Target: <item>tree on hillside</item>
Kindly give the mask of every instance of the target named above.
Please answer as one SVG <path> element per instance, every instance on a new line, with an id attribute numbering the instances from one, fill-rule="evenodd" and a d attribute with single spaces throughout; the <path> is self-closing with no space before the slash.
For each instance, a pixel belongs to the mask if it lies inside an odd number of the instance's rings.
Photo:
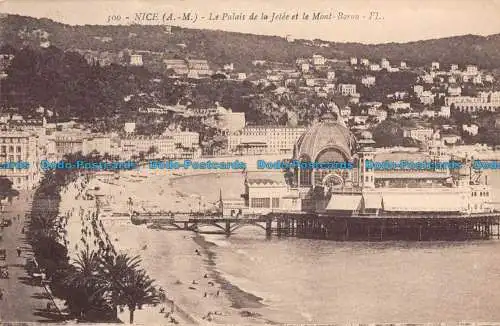
<path id="1" fill-rule="evenodd" d="M 375 127 L 373 131 L 373 138 L 377 145 L 383 147 L 399 146 L 403 145 L 403 136 L 404 134 L 402 126 L 398 123 L 392 120 L 385 120 Z"/>

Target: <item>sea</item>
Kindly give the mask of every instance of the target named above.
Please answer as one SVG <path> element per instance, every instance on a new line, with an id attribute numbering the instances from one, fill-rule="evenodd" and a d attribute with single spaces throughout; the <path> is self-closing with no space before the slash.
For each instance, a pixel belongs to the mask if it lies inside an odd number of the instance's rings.
<path id="1" fill-rule="evenodd" d="M 273 238 L 266 240 L 263 231 L 257 228 L 246 227 L 228 238 L 222 235 L 205 235 L 206 240 L 216 244 L 211 250 L 215 253 L 216 268 L 225 279 L 242 290 L 260 297 L 265 307 L 258 310 L 265 318 L 281 323 L 373 323 L 500 322 L 500 240 L 449 242 L 343 242 L 289 238 Z M 500 174 L 492 172 L 487 179 L 493 188 L 493 201 L 500 203 Z M 213 186 L 219 179 L 203 181 Z"/>

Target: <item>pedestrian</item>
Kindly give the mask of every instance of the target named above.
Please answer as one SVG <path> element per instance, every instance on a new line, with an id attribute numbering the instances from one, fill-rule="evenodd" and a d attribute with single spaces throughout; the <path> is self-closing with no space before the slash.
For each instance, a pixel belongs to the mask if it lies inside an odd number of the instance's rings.
<path id="1" fill-rule="evenodd" d="M 18 247 L 16 249 L 18 257 L 20 257 L 21 253 L 21 249 L 22 248 Z"/>

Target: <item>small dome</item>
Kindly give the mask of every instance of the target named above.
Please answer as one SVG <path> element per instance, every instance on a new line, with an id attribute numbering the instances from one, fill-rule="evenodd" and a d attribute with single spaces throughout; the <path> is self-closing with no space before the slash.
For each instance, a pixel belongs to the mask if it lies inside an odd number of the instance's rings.
<path id="1" fill-rule="evenodd" d="M 341 161 L 350 160 L 355 146 L 355 139 L 348 129 L 337 121 L 327 120 L 315 124 L 301 136 L 297 142 L 294 159 L 324 162 L 333 161 Z"/>

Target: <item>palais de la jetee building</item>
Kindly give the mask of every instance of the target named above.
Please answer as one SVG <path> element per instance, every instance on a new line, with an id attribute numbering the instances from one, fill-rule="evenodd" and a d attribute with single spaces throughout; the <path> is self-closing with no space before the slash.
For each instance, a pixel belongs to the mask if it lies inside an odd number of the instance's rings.
<path id="1" fill-rule="evenodd" d="M 464 216 L 478 214 L 488 214 L 493 212 L 490 202 L 491 194 L 490 187 L 482 182 L 466 163 L 461 169 L 423 170 L 374 170 L 366 167 L 365 161 L 370 160 L 375 162 L 392 161 L 436 161 L 445 162 L 453 160 L 437 147 L 415 152 L 396 152 L 376 150 L 369 146 L 372 142 L 370 133 L 365 133 L 358 142 L 345 125 L 332 117 L 327 117 L 311 126 L 297 141 L 294 152 L 293 159 L 305 162 L 353 162 L 353 169 L 331 170 L 320 169 L 316 170 L 298 169 L 286 172 L 248 172 L 245 184 L 245 204 L 247 212 L 251 214 L 288 213 L 311 213 L 325 217 L 342 217 L 377 218 L 406 217 L 415 218 Z"/>

